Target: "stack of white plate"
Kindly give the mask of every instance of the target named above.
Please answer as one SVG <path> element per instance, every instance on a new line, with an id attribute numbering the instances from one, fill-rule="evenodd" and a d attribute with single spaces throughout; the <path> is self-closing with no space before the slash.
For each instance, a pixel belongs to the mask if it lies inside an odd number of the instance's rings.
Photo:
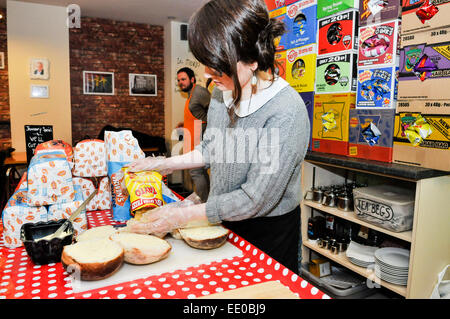
<path id="1" fill-rule="evenodd" d="M 378 249 L 375 253 L 375 275 L 384 281 L 403 286 L 407 285 L 409 267 L 409 263 L 410 251 L 402 248 L 387 247 Z"/>
<path id="2" fill-rule="evenodd" d="M 380 248 L 376 247 L 361 245 L 355 242 L 351 241 L 346 251 L 346 254 L 349 261 L 358 266 L 366 268 L 373 268 L 375 263 L 375 256 L 374 258 L 375 251 Z"/>

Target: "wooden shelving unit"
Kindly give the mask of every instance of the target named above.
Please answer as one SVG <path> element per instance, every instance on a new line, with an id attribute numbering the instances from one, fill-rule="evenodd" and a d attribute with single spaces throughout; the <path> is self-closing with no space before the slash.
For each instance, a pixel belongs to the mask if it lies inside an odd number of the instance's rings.
<path id="1" fill-rule="evenodd" d="M 382 280 L 376 276 L 373 270 L 357 266 L 351 263 L 346 256 L 345 253 L 333 254 L 327 249 L 320 248 L 317 244 L 307 241 L 302 244 L 310 249 L 311 249 L 329 259 L 334 261 L 339 264 L 355 272 L 371 281 L 373 286 L 380 285 L 406 298 L 406 286 L 395 285 L 388 282 Z"/>
<path id="2" fill-rule="evenodd" d="M 304 200 L 303 204 L 307 206 L 321 211 L 325 213 L 333 215 L 349 221 L 372 229 L 386 234 L 391 236 L 408 242 L 412 242 L 412 231 L 400 232 L 393 232 L 388 230 L 371 224 L 357 218 L 355 213 L 352 211 L 345 212 L 340 210 L 336 208 L 328 207 L 318 203 L 311 201 Z"/>
<path id="3" fill-rule="evenodd" d="M 309 152 L 304 161 L 302 171 L 302 188 L 304 192 L 312 188 L 313 172 L 315 172 L 314 181 L 316 187 L 343 184 L 350 175 L 365 178 L 371 186 L 380 183 L 395 184 L 405 184 L 409 187 L 415 189 L 415 202 L 413 228 L 409 231 L 397 233 L 371 224 L 357 218 L 353 211 L 346 212 L 308 200 L 301 200 L 302 239 L 303 245 L 302 254 L 304 262 L 308 262 L 311 252 L 325 257 L 368 279 L 374 285 L 378 284 L 408 299 L 429 298 L 437 280 L 437 275 L 450 261 L 450 202 L 450 173 L 423 168 L 365 160 L 315 152 Z M 396 285 L 384 281 L 375 276 L 373 270 L 357 266 L 350 262 L 344 253 L 332 254 L 329 250 L 321 248 L 313 241 L 309 241 L 307 233 L 308 218 L 312 216 L 315 211 L 324 215 L 329 214 L 360 225 L 364 226 L 405 242 L 405 246 L 410 246 L 410 260 L 407 286 Z"/>

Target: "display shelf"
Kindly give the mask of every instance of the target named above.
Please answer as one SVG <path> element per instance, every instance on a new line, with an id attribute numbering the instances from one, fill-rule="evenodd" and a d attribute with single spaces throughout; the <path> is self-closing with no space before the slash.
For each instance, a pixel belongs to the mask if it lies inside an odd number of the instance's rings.
<path id="1" fill-rule="evenodd" d="M 333 207 L 328 207 L 318 203 L 304 199 L 303 204 L 307 206 L 321 211 L 341 218 L 349 221 L 369 228 L 386 234 L 391 236 L 408 242 L 412 242 L 412 231 L 398 232 L 393 232 L 366 222 L 362 220 L 357 218 L 355 213 L 352 211 L 345 212 Z"/>
<path id="2" fill-rule="evenodd" d="M 401 185 L 415 190 L 415 198 L 413 222 L 412 230 L 406 232 L 396 233 L 365 222 L 357 218 L 354 212 L 345 212 L 310 201 L 301 200 L 302 254 L 305 262 L 309 262 L 311 252 L 316 252 L 337 262 L 351 270 L 368 277 L 367 269 L 359 267 L 349 262 L 345 256 L 335 255 L 330 252 L 310 243 L 308 237 L 308 219 L 313 216 L 315 209 L 341 218 L 404 241 L 410 245 L 410 262 L 408 283 L 405 287 L 382 282 L 383 286 L 396 293 L 409 299 L 429 298 L 434 288 L 437 277 L 450 259 L 450 236 L 450 227 L 448 209 L 450 205 L 450 172 L 445 172 L 428 169 L 356 159 L 328 154 L 318 154 L 309 152 L 302 166 L 302 190 L 305 192 L 318 185 L 324 187 L 334 185 L 343 185 L 351 176 L 351 180 L 364 180 L 369 186 L 382 184 Z"/>
<path id="3" fill-rule="evenodd" d="M 450 175 L 450 172 L 441 171 L 432 169 L 425 168 L 406 165 L 369 160 L 324 153 L 316 152 L 307 152 L 305 159 L 307 161 L 316 164 L 333 166 L 352 170 L 400 179 L 411 181 L 417 181 L 423 179 L 437 177 L 446 175 Z"/>
<path id="4" fill-rule="evenodd" d="M 393 284 L 382 280 L 375 275 L 374 271 L 370 269 L 357 266 L 350 262 L 346 256 L 345 253 L 333 254 L 327 249 L 320 248 L 317 244 L 312 242 L 308 240 L 308 241 L 303 242 L 303 245 L 325 257 L 351 270 L 364 277 L 369 279 L 374 287 L 378 284 L 406 298 L 407 292 L 407 287 Z"/>

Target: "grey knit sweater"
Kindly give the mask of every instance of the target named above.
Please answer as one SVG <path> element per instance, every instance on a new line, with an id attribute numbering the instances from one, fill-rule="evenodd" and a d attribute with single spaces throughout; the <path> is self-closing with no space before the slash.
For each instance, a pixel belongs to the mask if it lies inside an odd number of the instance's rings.
<path id="1" fill-rule="evenodd" d="M 306 107 L 299 94 L 292 87 L 286 86 L 255 112 L 244 117 L 238 117 L 233 128 L 229 128 L 229 119 L 222 92 L 216 88 L 213 92 L 208 113 L 207 126 L 202 142 L 195 148 L 202 153 L 207 167 L 211 168 L 210 193 L 206 205 L 206 212 L 209 222 L 234 221 L 257 217 L 282 215 L 291 211 L 301 202 L 301 165 L 307 150 L 310 128 Z"/>

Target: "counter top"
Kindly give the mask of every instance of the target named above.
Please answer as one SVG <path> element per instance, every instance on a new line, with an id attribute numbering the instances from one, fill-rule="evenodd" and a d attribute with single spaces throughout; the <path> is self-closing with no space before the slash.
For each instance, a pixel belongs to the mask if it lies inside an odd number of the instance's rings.
<path id="1" fill-rule="evenodd" d="M 234 233 L 230 233 L 228 242 L 243 251 L 241 255 L 191 267 L 177 269 L 173 271 L 77 293 L 74 292 L 70 277 L 64 270 L 60 262 L 42 266 L 33 264 L 23 247 L 11 249 L 5 248 L 2 242 L 3 236 L 0 236 L 0 299 L 176 299 L 191 299 L 211 295 L 211 298 L 227 298 L 228 294 L 224 296 L 220 294 L 225 292 L 232 293 L 233 298 L 254 298 L 255 289 L 259 291 L 261 286 L 251 286 L 267 283 L 268 287 L 273 287 L 273 282 L 279 283 L 271 295 L 272 299 L 286 299 L 287 296 L 303 299 L 329 299 L 330 297 L 297 275 L 292 272 Z M 87 212 L 88 228 L 114 224 L 110 211 Z M 3 228 L 0 222 L 0 235 Z"/>
<path id="2" fill-rule="evenodd" d="M 450 172 L 436 170 L 425 168 L 393 163 L 387 163 L 378 161 L 368 160 L 332 154 L 308 151 L 306 155 L 305 160 L 312 163 L 334 166 L 367 172 L 378 175 L 384 175 L 395 178 L 417 181 L 423 179 L 437 177 L 446 175 L 450 175 Z"/>

